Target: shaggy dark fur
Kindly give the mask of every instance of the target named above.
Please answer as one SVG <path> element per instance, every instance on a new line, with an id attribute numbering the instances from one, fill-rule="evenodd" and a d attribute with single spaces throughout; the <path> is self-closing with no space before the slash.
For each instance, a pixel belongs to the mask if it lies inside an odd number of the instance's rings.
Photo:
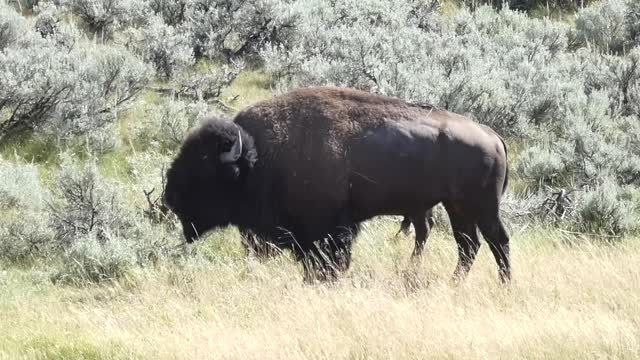
<path id="1" fill-rule="evenodd" d="M 188 136 L 168 172 L 165 194 L 167 204 L 180 218 L 187 241 L 191 241 L 210 229 L 233 224 L 246 234 L 254 234 L 280 248 L 290 248 L 304 264 L 306 276 L 332 277 L 350 266 L 352 240 L 361 222 L 379 215 L 404 215 L 413 221 L 416 228 L 416 256 L 420 256 L 429 230 L 424 214 L 436 204 L 443 203 L 449 215 L 459 252 L 459 259 L 455 274 L 459 279 L 467 274 L 480 247 L 476 227 L 483 233 L 497 262 L 501 279 L 505 282 L 510 279 L 509 239 L 499 218 L 499 203 L 507 183 L 507 153 L 503 140 L 488 128 L 456 114 L 426 106 L 415 106 L 394 98 L 379 96 L 356 90 L 331 87 L 304 88 L 258 103 L 240 112 L 233 121 L 212 118 Z M 242 138 L 242 154 L 236 162 L 222 163 L 219 154 L 230 151 L 239 134 Z"/>

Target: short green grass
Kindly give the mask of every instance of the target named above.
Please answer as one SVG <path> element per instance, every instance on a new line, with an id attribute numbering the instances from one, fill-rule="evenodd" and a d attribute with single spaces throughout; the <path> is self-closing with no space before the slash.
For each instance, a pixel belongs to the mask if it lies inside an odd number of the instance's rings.
<path id="1" fill-rule="evenodd" d="M 269 87 L 271 80 L 270 76 L 263 70 L 253 70 L 242 71 L 232 84 L 223 91 L 221 98 L 222 101 L 236 110 L 234 111 L 239 111 L 248 106 L 256 102 L 273 97 L 273 93 Z"/>

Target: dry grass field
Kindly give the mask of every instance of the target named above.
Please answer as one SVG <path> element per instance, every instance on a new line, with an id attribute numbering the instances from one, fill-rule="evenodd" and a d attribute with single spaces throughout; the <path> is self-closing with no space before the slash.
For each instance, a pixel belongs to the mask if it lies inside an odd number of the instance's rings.
<path id="1" fill-rule="evenodd" d="M 6 359 L 451 359 L 640 359 L 640 247 L 637 239 L 627 239 L 614 246 L 567 238 L 561 232 L 528 230 L 520 233 L 512 229 L 514 281 L 510 288 L 499 287 L 493 259 L 484 243 L 477 261 L 465 283 L 456 287 L 448 281 L 456 262 L 453 238 L 441 229 L 432 234 L 428 253 L 420 267 L 411 271 L 408 259 L 414 242 L 405 236 L 390 241 L 399 223 L 380 219 L 368 224 L 355 245 L 353 268 L 339 281 L 329 285 L 305 285 L 301 280 L 301 268 L 285 256 L 263 262 L 243 258 L 234 230 L 225 231 L 196 246 L 190 259 L 142 271 L 116 284 L 82 287 L 52 285 L 45 265 L 0 272 L 0 357 Z"/>

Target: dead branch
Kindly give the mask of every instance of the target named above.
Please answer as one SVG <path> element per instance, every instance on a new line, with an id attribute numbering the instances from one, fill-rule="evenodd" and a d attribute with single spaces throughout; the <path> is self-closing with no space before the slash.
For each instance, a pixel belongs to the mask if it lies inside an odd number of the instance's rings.
<path id="1" fill-rule="evenodd" d="M 169 216 L 170 216 L 168 207 L 164 201 L 164 189 L 166 185 L 166 177 L 164 169 L 164 165 L 161 170 L 161 185 L 163 190 L 160 195 L 154 198 L 153 194 L 155 190 L 155 187 L 150 190 L 142 189 L 143 192 L 147 201 L 148 208 L 143 210 L 144 214 L 155 223 L 159 223 L 164 221 Z"/>

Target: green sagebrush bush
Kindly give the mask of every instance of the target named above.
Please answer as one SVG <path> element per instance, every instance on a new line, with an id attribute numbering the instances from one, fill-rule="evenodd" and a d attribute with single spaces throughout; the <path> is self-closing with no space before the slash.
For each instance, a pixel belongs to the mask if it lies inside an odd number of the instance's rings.
<path id="1" fill-rule="evenodd" d="M 578 40 L 589 46 L 592 46 L 602 52 L 608 53 L 611 52 L 619 53 L 624 51 L 625 46 L 628 46 L 633 39 L 629 38 L 633 31 L 633 27 L 638 25 L 628 22 L 633 15 L 627 13 L 634 10 L 628 6 L 636 1 L 634 0 L 602 0 L 577 12 L 576 17 L 576 30 Z"/>
<path id="2" fill-rule="evenodd" d="M 21 17 L 8 5 L 4 1 L 0 1 L 0 51 L 4 50 L 8 46 L 16 42 L 22 34 L 28 31 L 28 24 L 25 18 Z"/>
<path id="3" fill-rule="evenodd" d="M 75 163 L 69 154 L 64 154 L 60 173 L 53 193 L 54 197 L 49 207 L 52 228 L 55 232 L 55 243 L 59 245 L 62 260 L 53 278 L 54 281 L 77 284 L 90 283 L 119 279 L 128 274 L 136 267 L 152 265 L 161 260 L 173 256 L 179 251 L 175 243 L 180 236 L 174 223 L 156 224 L 143 216 L 142 209 L 126 199 L 126 195 L 131 196 L 132 189 L 141 194 L 146 184 L 133 183 L 129 185 L 111 180 L 104 177 L 91 159 L 83 164 Z M 149 174 L 149 164 L 144 165 L 148 168 L 140 169 L 145 174 Z M 133 178 L 139 180 L 135 173 Z"/>
<path id="4" fill-rule="evenodd" d="M 621 188 L 613 179 L 606 179 L 594 189 L 583 194 L 577 201 L 577 217 L 574 226 L 575 230 L 591 233 L 607 235 L 621 235 L 638 229 L 638 222 L 639 220 L 637 211 L 638 207 L 637 196 L 634 200 L 634 193 L 638 190 Z"/>
<path id="5" fill-rule="evenodd" d="M 135 222 L 135 227 L 125 235 L 111 232 L 98 236 L 97 232 L 81 233 L 77 234 L 72 243 L 67 245 L 63 250 L 60 259 L 56 264 L 52 277 L 53 282 L 77 285 L 85 285 L 128 278 L 134 273 L 136 269 L 153 266 L 163 262 L 179 259 L 184 256 L 184 248 L 176 241 L 181 235 L 175 226 L 166 226 L 155 224 L 137 215 L 133 215 Z"/>
<path id="6" fill-rule="evenodd" d="M 56 245 L 54 238 L 54 233 L 46 220 L 46 213 L 32 209 L 10 210 L 0 210 L 2 218 L 0 221 L 0 258 L 11 263 L 23 263 L 38 259 L 51 258 L 60 250 Z"/>
<path id="7" fill-rule="evenodd" d="M 625 56 L 605 55 L 592 55 L 583 51 L 578 54 L 581 65 L 585 83 L 585 92 L 589 92 L 601 90 L 606 91 L 609 98 L 609 107 L 613 113 L 619 113 L 623 115 L 639 116 L 640 114 L 638 103 L 639 96 L 638 89 L 640 82 L 640 47 L 631 49 Z"/>
<path id="8" fill-rule="evenodd" d="M 159 0 L 145 0 L 147 5 L 156 16 L 161 16 L 165 24 L 174 27 L 184 23 L 187 9 L 193 2 L 192 0 L 177 0 L 173 1 Z"/>
<path id="9" fill-rule="evenodd" d="M 33 8 L 36 15 L 35 28 L 43 37 L 51 36 L 57 33 L 63 20 L 63 14 L 53 2 L 42 2 Z"/>
<path id="10" fill-rule="evenodd" d="M 567 10 L 571 11 L 580 9 L 582 7 L 598 1 L 599 0 L 460 0 L 459 3 L 472 8 L 484 5 L 491 5 L 497 8 L 502 8 L 507 6 L 512 9 L 527 11 L 543 10 L 548 11 L 558 11 Z"/>
<path id="11" fill-rule="evenodd" d="M 71 28 L 63 26 L 52 36 L 42 37 L 39 32 L 27 29 L 17 38 L 7 44 L 0 54 L 0 104 L 0 138 L 19 133 L 36 131 L 64 139 L 77 134 L 94 134 L 103 130 L 115 121 L 117 112 L 125 108 L 150 79 L 152 72 L 142 61 L 122 47 L 98 45 L 82 42 Z M 8 24 L 22 26 L 24 19 L 10 9 L 9 16 L 0 16 L 0 28 Z"/>
<path id="12" fill-rule="evenodd" d="M 63 283 L 77 285 L 82 285 L 122 279 L 131 273 L 136 261 L 134 252 L 125 241 L 116 237 L 98 238 L 95 233 L 86 233 L 78 237 L 66 250 L 59 266 L 52 275 L 52 280 L 56 283 Z M 109 245 L 104 245 L 106 240 Z"/>
<path id="13" fill-rule="evenodd" d="M 39 0 L 7 0 L 3 0 L 13 5 L 16 9 L 21 11 L 24 12 L 28 12 L 28 10 L 32 10 L 40 4 L 42 2 Z"/>
<path id="14" fill-rule="evenodd" d="M 189 34 L 166 24 L 161 16 L 151 15 L 145 20 L 145 26 L 138 28 L 131 28 L 127 29 L 122 33 L 129 49 L 138 54 L 147 62 L 153 65 L 158 76 L 169 79 L 175 74 L 194 64 L 195 60 L 193 54 L 193 50 Z"/>
<path id="15" fill-rule="evenodd" d="M 35 164 L 27 164 L 16 162 L 11 162 L 0 157 L 0 208 L 26 208 L 38 210 L 43 209 L 47 197 L 40 181 L 40 174 L 38 168 Z"/>
<path id="16" fill-rule="evenodd" d="M 90 36 L 100 42 L 118 42 L 118 32 L 143 29 L 148 25 L 150 17 L 158 17 L 166 26 L 162 31 L 173 32 L 187 38 L 192 51 L 197 58 L 204 57 L 227 60 L 239 57 L 255 57 L 264 42 L 285 42 L 293 28 L 294 19 L 289 16 L 287 8 L 296 0 L 184 0 L 172 1 L 150 0 L 64 0 L 59 2 L 66 13 L 71 14 L 81 20 L 79 26 Z M 160 30 L 156 25 L 154 29 L 146 29 L 157 34 Z M 174 39 L 166 42 L 175 41 L 176 36 L 170 36 Z M 181 46 L 184 38 L 179 38 Z M 157 42 L 153 46 L 158 50 Z"/>
<path id="17" fill-rule="evenodd" d="M 143 145 L 146 149 L 172 153 L 177 150 L 188 131 L 196 125 L 209 111 L 208 105 L 203 101 L 188 101 L 173 99 L 168 99 L 158 104 L 148 104 L 145 106 L 144 115 L 132 130 L 132 135 L 136 140 L 137 143 Z"/>
<path id="18" fill-rule="evenodd" d="M 158 87 L 153 89 L 166 95 L 159 103 L 148 103 L 143 106 L 144 114 L 131 128 L 131 136 L 145 148 L 163 152 L 175 152 L 190 129 L 211 112 L 221 112 L 229 109 L 224 103 L 219 100 L 224 88 L 230 84 L 239 74 L 245 63 L 235 61 L 232 65 L 214 66 L 197 71 L 191 70 L 184 71 L 173 78 L 175 87 L 169 88 Z"/>
<path id="19" fill-rule="evenodd" d="M 210 58 L 225 59 L 232 59 L 238 57 L 251 57 L 256 55 L 263 44 L 267 42 L 276 43 L 285 42 L 293 29 L 293 19 L 288 9 L 297 1 L 288 0 L 193 0 L 186 2 L 184 27 L 191 34 L 195 55 L 199 57 L 205 56 Z"/>
<path id="20" fill-rule="evenodd" d="M 144 1 L 126 0 L 62 0 L 61 2 L 69 12 L 81 19 L 81 23 L 87 33 L 93 36 L 100 41 L 104 42 L 111 39 L 115 31 L 134 26 L 139 26 L 149 14 L 150 12 Z"/>
<path id="21" fill-rule="evenodd" d="M 55 266 L 53 281 L 79 285 L 119 279 L 130 274 L 135 267 L 146 266 L 180 255 L 181 251 L 176 246 L 180 235 L 174 223 L 156 225 L 142 216 L 142 212 L 123 198 L 130 190 L 126 185 L 105 179 L 91 160 L 80 167 L 69 154 L 64 154 L 62 166 L 51 194 L 42 187 L 37 166 L 0 159 L 0 260 L 15 263 L 23 263 L 38 259 L 45 259 Z M 146 175 L 150 174 L 151 166 L 147 163 Z"/>
<path id="22" fill-rule="evenodd" d="M 519 159 L 517 170 L 521 174 L 537 183 L 544 183 L 553 184 L 555 179 L 560 178 L 567 175 L 566 159 L 555 149 L 553 150 L 548 146 L 533 145 L 524 150 Z"/>
<path id="23" fill-rule="evenodd" d="M 81 166 L 77 166 L 68 154 L 63 154 L 63 160 L 53 193 L 55 197 L 49 205 L 49 210 L 53 227 L 59 240 L 65 248 L 71 247 L 77 238 L 90 234 L 97 239 L 105 242 L 110 238 L 128 235 L 135 226 L 133 215 L 126 203 L 117 184 L 102 177 L 94 161 L 89 161 Z"/>
<path id="24" fill-rule="evenodd" d="M 640 180 L 640 125 L 634 116 L 623 116 L 611 109 L 607 93 L 603 91 L 593 91 L 590 95 L 573 99 L 576 106 L 567 112 L 563 122 L 559 123 L 554 131 L 536 136 L 539 142 L 524 151 L 517 164 L 517 170 L 526 179 L 535 183 L 543 183 L 560 186 L 571 183 L 582 183 L 593 184 L 610 175 L 614 175 L 618 183 L 638 185 Z"/>
<path id="25" fill-rule="evenodd" d="M 30 259 L 48 256 L 51 252 L 53 233 L 49 227 L 44 209 L 48 197 L 41 185 L 38 168 L 34 165 L 7 161 L 0 158 L 0 259 L 16 263 L 26 261 Z"/>
<path id="26" fill-rule="evenodd" d="M 627 32 L 627 36 L 630 41 L 636 46 L 640 46 L 640 2 L 636 1 L 633 1 L 628 4 L 627 12 L 625 16 L 625 24 Z"/>

